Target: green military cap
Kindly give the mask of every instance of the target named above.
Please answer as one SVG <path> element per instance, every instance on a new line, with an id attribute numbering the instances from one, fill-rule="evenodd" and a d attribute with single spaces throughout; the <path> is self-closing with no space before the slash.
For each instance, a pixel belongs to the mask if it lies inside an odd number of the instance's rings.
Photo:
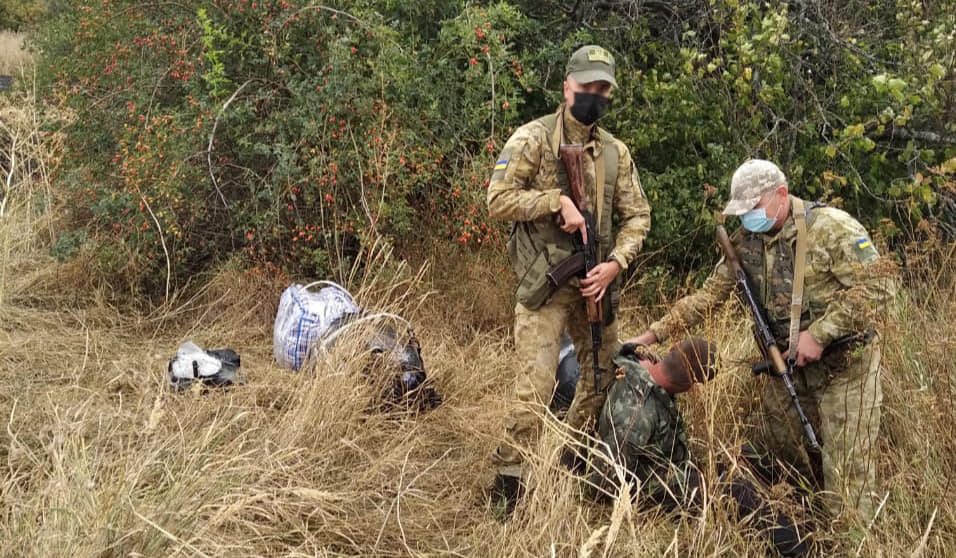
<path id="1" fill-rule="evenodd" d="M 615 69 L 614 59 L 610 52 L 598 45 L 585 45 L 574 52 L 568 62 L 566 70 L 566 77 L 570 76 L 581 85 L 597 81 L 606 81 L 616 88 L 617 83 L 614 77 Z"/>
<path id="2" fill-rule="evenodd" d="M 754 208 L 764 194 L 780 185 L 787 185 L 787 180 L 783 172 L 772 162 L 759 159 L 752 159 L 743 163 L 734 173 L 731 182 L 731 199 L 722 214 L 729 215 L 740 215 Z"/>

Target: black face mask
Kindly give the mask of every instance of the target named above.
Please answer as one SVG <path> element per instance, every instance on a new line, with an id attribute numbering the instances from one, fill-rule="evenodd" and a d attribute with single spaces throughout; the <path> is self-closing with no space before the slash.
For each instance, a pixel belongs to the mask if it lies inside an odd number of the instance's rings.
<path id="1" fill-rule="evenodd" d="M 570 111 L 573 117 L 583 124 L 588 126 L 592 124 L 607 112 L 611 104 L 611 99 L 601 95 L 591 93 L 579 92 L 574 92 L 574 104 L 570 107 Z"/>

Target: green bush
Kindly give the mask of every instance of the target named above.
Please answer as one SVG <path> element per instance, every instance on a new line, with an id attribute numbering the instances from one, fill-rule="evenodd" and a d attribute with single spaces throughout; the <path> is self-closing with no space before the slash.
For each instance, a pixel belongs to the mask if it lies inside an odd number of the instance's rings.
<path id="1" fill-rule="evenodd" d="M 711 257 L 711 231 L 734 168 L 747 157 L 768 157 L 783 166 L 797 195 L 833 200 L 888 234 L 910 231 L 924 217 L 948 222 L 944 208 L 953 205 L 951 160 L 956 157 L 953 100 L 954 1 L 889 10 L 864 2 L 828 3 L 819 10 L 748 2 L 654 4 L 559 2 L 467 3 L 462 0 L 354 0 L 319 6 L 299 0 L 208 0 L 187 4 L 81 0 L 62 7 L 38 29 L 34 45 L 44 54 L 41 77 L 49 97 L 77 114 L 61 179 L 73 211 L 73 226 L 107 254 L 126 254 L 103 267 L 154 293 L 166 282 L 167 266 L 174 286 L 222 259 L 241 253 L 252 270 L 324 276 L 348 264 L 360 249 L 381 238 L 410 249 L 423 234 L 459 244 L 462 250 L 500 249 L 504 224 L 488 222 L 483 191 L 496 153 L 515 126 L 554 109 L 570 50 L 589 41 L 606 45 L 618 56 L 620 91 L 605 124 L 631 147 L 653 207 L 653 227 L 647 248 L 655 252 L 654 264 L 685 274 Z"/>

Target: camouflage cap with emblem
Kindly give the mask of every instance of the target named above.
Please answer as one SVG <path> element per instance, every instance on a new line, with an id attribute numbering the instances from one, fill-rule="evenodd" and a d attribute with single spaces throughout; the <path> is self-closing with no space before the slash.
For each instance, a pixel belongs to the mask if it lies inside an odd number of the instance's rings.
<path id="1" fill-rule="evenodd" d="M 740 215 L 754 208 L 764 194 L 780 185 L 787 185 L 787 179 L 783 172 L 772 162 L 759 159 L 752 159 L 745 162 L 734 172 L 731 182 L 731 199 L 723 211 L 724 215 Z"/>
<path id="2" fill-rule="evenodd" d="M 566 69 L 566 77 L 571 77 L 580 84 L 585 84 L 597 81 L 608 81 L 612 86 L 617 87 L 617 83 L 614 77 L 615 69 L 614 57 L 605 49 L 596 45 L 586 45 L 575 51 L 569 59 Z"/>

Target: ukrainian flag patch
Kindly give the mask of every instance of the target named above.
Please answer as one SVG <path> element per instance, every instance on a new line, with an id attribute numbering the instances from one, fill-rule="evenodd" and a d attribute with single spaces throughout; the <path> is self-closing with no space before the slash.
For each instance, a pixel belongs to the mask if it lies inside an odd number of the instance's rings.
<path id="1" fill-rule="evenodd" d="M 496 171 L 501 170 L 505 170 L 507 166 L 509 161 L 506 159 L 499 159 L 495 164 L 494 170 Z"/>
<path id="2" fill-rule="evenodd" d="M 854 246 L 856 255 L 859 260 L 863 262 L 870 262 L 877 259 L 878 255 L 870 240 L 864 236 L 855 241 Z"/>

